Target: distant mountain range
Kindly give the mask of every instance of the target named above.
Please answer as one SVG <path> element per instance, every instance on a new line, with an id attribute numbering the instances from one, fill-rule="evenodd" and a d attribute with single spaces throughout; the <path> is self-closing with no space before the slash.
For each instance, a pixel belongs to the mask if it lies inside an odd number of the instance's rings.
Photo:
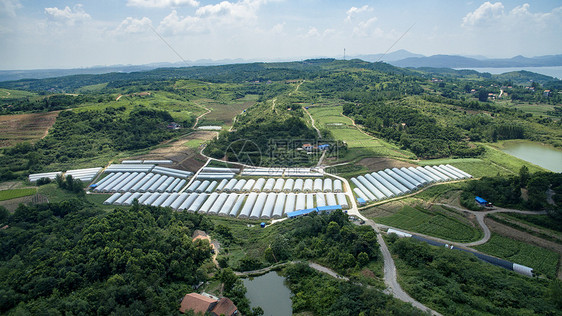
<path id="1" fill-rule="evenodd" d="M 404 50 L 400 50 L 385 54 L 370 54 L 346 56 L 346 59 L 359 59 L 370 62 L 384 62 L 399 67 L 411 67 L 418 68 L 422 67 L 439 68 L 493 68 L 516 67 L 535 67 L 562 66 L 562 55 L 551 55 L 532 57 L 516 56 L 512 58 L 500 59 L 491 59 L 481 56 L 438 55 L 428 56 L 417 54 Z M 40 79 L 82 74 L 102 74 L 115 72 L 120 73 L 128 73 L 170 67 L 207 66 L 260 62 L 257 60 L 229 59 L 218 60 L 201 59 L 203 60 L 171 63 L 155 63 L 140 65 L 126 65 L 98 66 L 86 68 L 62 69 L 13 70 L 0 70 L 0 81 L 9 81 L 23 79 Z M 286 62 L 292 59 L 278 59 L 267 62 Z"/>
<path id="2" fill-rule="evenodd" d="M 469 57 L 454 55 L 435 55 L 427 57 L 423 56 L 410 57 L 394 61 L 388 60 L 388 63 L 400 67 L 416 67 L 451 68 L 493 68 L 516 67 L 535 67 L 558 66 L 562 66 L 562 55 L 555 55 L 539 56 L 530 58 L 518 55 L 512 58 L 504 59 L 478 59 Z"/>

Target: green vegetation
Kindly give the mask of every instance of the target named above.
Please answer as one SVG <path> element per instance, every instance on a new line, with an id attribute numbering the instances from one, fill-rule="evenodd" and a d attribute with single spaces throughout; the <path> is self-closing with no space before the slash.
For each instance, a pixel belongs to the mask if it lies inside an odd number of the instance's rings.
<path id="1" fill-rule="evenodd" d="M 479 314 L 484 315 L 559 315 L 559 297 L 556 296 L 558 285 L 557 281 L 551 281 L 543 279 L 533 279 L 481 261 L 471 254 L 447 249 L 430 246 L 425 243 L 408 238 L 395 240 L 389 248 L 397 257 L 396 262 L 400 277 L 399 281 L 404 289 L 417 300 L 443 314 L 452 315 Z"/>
<path id="2" fill-rule="evenodd" d="M 37 190 L 34 188 L 26 188 L 24 189 L 16 189 L 6 190 L 0 191 L 0 201 L 8 200 L 21 197 L 32 195 L 36 194 Z"/>
<path id="3" fill-rule="evenodd" d="M 529 225 L 544 228 L 558 232 L 562 232 L 562 222 L 558 221 L 553 221 L 551 217 L 548 215 L 521 214 L 513 213 L 507 213 L 505 214 L 497 214 L 503 217 L 511 218 Z"/>
<path id="4" fill-rule="evenodd" d="M 468 242 L 475 241 L 481 238 L 481 232 L 474 227 L 472 227 L 468 221 L 463 221 L 450 215 L 443 207 L 434 206 L 431 211 L 423 208 L 419 206 L 413 207 L 406 205 L 398 212 L 390 216 L 375 218 L 376 222 L 386 225 L 433 236 L 459 242 Z"/>
<path id="5" fill-rule="evenodd" d="M 191 291 L 193 286 L 206 279 L 206 274 L 200 267 L 210 256 L 210 248 L 207 242 L 192 243 L 191 236 L 194 229 L 207 229 L 213 225 L 203 216 L 165 209 L 134 206 L 127 211 L 118 209 L 108 214 L 90 208 L 77 200 L 68 200 L 64 202 L 33 206 L 20 206 L 8 220 L 9 229 L 0 230 L 0 273 L 1 279 L 0 312 L 31 314 L 45 313 L 56 314 L 170 314 L 178 312 L 180 298 Z"/>
<path id="6" fill-rule="evenodd" d="M 293 264 L 283 270 L 289 287 L 294 295 L 292 298 L 293 313 L 311 313 L 314 315 L 424 315 L 426 314 L 406 303 L 393 299 L 390 295 L 384 294 L 379 290 L 362 286 L 351 282 L 346 282 L 327 276 L 316 271 L 304 264 Z"/>
<path id="7" fill-rule="evenodd" d="M 536 273 L 545 275 L 549 278 L 556 278 L 556 274 L 559 260 L 559 254 L 553 251 L 514 240 L 497 234 L 493 234 L 490 240 L 486 243 L 475 247 L 479 251 L 523 265 L 533 268 Z"/>

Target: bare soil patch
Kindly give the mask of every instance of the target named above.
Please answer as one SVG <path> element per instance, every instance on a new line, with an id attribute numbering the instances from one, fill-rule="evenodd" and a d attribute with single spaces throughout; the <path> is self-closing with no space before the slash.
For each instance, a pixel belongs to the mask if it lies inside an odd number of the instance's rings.
<path id="1" fill-rule="evenodd" d="M 53 112 L 10 115 L 4 115 L 0 116 L 0 147 L 8 147 L 24 141 L 34 142 L 46 136 L 49 129 L 55 122 L 59 112 L 58 110 Z"/>
<path id="2" fill-rule="evenodd" d="M 407 162 L 399 160 L 387 158 L 383 158 L 379 157 L 380 158 L 365 158 L 360 160 L 357 164 L 368 168 L 370 172 L 383 170 L 388 168 L 393 169 L 391 168 L 414 167 L 418 166 Z"/>
<path id="3" fill-rule="evenodd" d="M 173 161 L 173 165 L 169 167 L 195 172 L 205 164 L 206 158 L 199 154 L 200 148 L 191 148 L 185 145 L 185 144 L 191 140 L 201 140 L 205 141 L 210 140 L 216 137 L 217 133 L 212 131 L 204 131 L 196 131 L 188 135 L 183 136 L 179 140 L 169 143 L 164 146 L 155 149 L 146 155 L 131 157 L 131 159 L 141 159 L 145 160 L 162 159 L 168 159 Z"/>
<path id="4" fill-rule="evenodd" d="M 38 194 L 29 196 L 2 201 L 0 201 L 0 206 L 1 206 L 5 207 L 8 211 L 12 212 L 16 210 L 17 207 L 21 204 L 34 204 L 47 203 L 48 199 L 43 195 Z"/>

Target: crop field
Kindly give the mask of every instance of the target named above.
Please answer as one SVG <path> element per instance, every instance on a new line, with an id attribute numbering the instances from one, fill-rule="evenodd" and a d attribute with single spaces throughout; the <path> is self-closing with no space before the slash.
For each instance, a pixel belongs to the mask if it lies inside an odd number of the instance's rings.
<path id="1" fill-rule="evenodd" d="M 559 259 L 559 254 L 555 252 L 539 247 L 528 244 L 495 234 L 493 234 L 490 240 L 486 243 L 482 245 L 474 247 L 476 249 L 485 253 L 505 259 L 523 265 L 533 268 L 537 272 L 545 275 L 551 278 L 555 277 Z"/>
<path id="2" fill-rule="evenodd" d="M 452 217 L 446 216 L 443 213 L 426 210 L 420 207 L 412 207 L 406 204 L 401 210 L 391 216 L 375 218 L 374 220 L 379 223 L 390 226 L 441 238 L 458 242 L 468 242 L 478 240 L 481 236 L 481 232 L 467 223 L 464 223 L 457 219 Z"/>
<path id="3" fill-rule="evenodd" d="M 0 90 L 0 98 L 15 98 L 28 97 L 35 96 L 36 94 L 31 92 L 19 90 L 1 89 Z"/>
<path id="4" fill-rule="evenodd" d="M 0 201 L 10 200 L 11 199 L 18 198 L 35 194 L 38 191 L 34 188 L 27 188 L 23 189 L 15 189 L 0 191 Z"/>
<path id="5" fill-rule="evenodd" d="M 4 115 L 0 116 L 0 147 L 8 147 L 20 142 L 34 142 L 44 137 L 49 129 L 54 123 L 59 112 L 55 112 L 26 114 L 8 115 Z"/>
<path id="6" fill-rule="evenodd" d="M 246 97 L 230 102 L 219 102 L 212 100 L 200 100 L 194 101 L 198 104 L 204 105 L 206 107 L 212 111 L 207 114 L 202 118 L 204 120 L 198 125 L 232 125 L 234 117 L 249 107 L 255 104 L 258 97 L 257 95 L 247 95 Z M 214 122 L 212 123 L 205 123 L 207 122 Z"/>
<path id="7" fill-rule="evenodd" d="M 310 107 L 309 111 L 315 121 L 316 126 L 321 129 L 329 129 L 335 139 L 345 141 L 350 149 L 343 160 L 349 161 L 366 157 L 386 157 L 409 158 L 415 158 L 414 155 L 380 139 L 368 135 L 362 132 L 352 124 L 351 120 L 341 115 L 342 111 L 342 106 L 335 106 L 331 107 Z"/>

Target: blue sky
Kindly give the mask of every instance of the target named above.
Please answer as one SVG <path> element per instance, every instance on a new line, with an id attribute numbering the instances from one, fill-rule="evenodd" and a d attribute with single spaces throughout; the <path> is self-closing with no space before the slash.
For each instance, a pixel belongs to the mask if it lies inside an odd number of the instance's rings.
<path id="1" fill-rule="evenodd" d="M 159 37 L 158 33 L 184 60 L 215 59 L 255 59 L 259 60 L 294 59 L 323 56 L 341 58 L 345 47 L 348 55 L 372 54 L 386 51 L 410 26 L 415 25 L 391 50 L 404 49 L 425 55 L 444 54 L 481 55 L 493 57 L 531 56 L 562 53 L 560 34 L 562 30 L 562 1 L 467 1 L 433 0 L 403 1 L 237 0 L 220 1 L 196 0 L 0 0 L 0 69 L 70 68 L 120 64 L 140 64 L 156 62 L 176 62 L 181 60 Z"/>

